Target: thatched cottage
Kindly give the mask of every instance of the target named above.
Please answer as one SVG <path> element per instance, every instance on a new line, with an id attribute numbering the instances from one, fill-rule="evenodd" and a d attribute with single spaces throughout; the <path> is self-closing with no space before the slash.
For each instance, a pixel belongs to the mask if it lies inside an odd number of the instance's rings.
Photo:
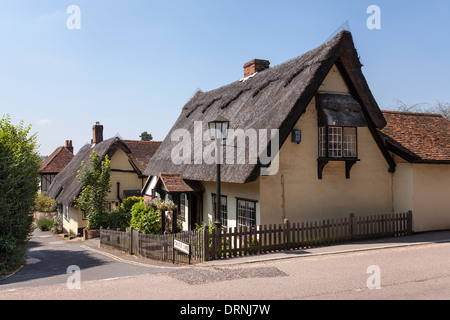
<path id="1" fill-rule="evenodd" d="M 162 142 L 146 141 L 123 140 L 117 136 L 103 141 L 103 126 L 97 122 L 93 127 L 93 137 L 91 144 L 87 144 L 81 148 L 74 158 L 70 162 L 54 179 L 48 191 L 48 195 L 55 199 L 60 205 L 60 213 L 62 216 L 63 226 L 66 231 L 78 234 L 82 234 L 82 230 L 87 227 L 87 218 L 84 212 L 80 209 L 74 206 L 74 200 L 82 190 L 83 184 L 78 180 L 77 175 L 83 162 L 89 166 L 89 158 L 94 150 L 103 160 L 107 155 L 111 161 L 111 191 L 107 197 L 106 206 L 109 211 L 116 209 L 125 198 L 134 195 L 140 196 L 143 187 L 148 177 L 143 173 L 153 155 Z"/>
<path id="2" fill-rule="evenodd" d="M 282 223 L 286 218 L 294 222 L 346 217 L 351 213 L 361 216 L 414 211 L 414 231 L 450 229 L 450 157 L 449 122 L 443 118 L 431 117 L 436 127 L 423 125 L 395 113 L 382 113 L 362 73 L 362 67 L 350 32 L 342 31 L 329 41 L 297 58 L 272 68 L 266 60 L 254 60 L 244 65 L 244 78 L 228 85 L 208 92 L 198 92 L 184 107 L 178 119 L 144 172 L 149 178 L 143 190 L 146 196 L 173 197 L 179 204 L 179 213 L 185 229 L 192 229 L 197 222 L 219 219 L 227 227 Z M 208 131 L 208 121 L 219 116 L 230 119 L 229 128 L 246 132 L 263 132 L 267 136 L 259 141 L 258 155 L 271 155 L 271 163 L 249 160 L 256 151 L 249 142 L 236 145 L 236 138 L 227 139 L 223 148 L 224 158 L 235 160 L 221 165 L 222 184 L 220 213 L 215 214 L 216 164 L 200 159 L 211 151 L 211 141 L 194 139 Z M 183 133 L 195 138 L 187 145 L 190 149 L 180 147 Z M 248 161 L 242 162 L 236 160 L 241 155 Z M 424 144 L 423 139 L 436 139 Z M 268 133 L 277 132 L 278 136 Z"/>

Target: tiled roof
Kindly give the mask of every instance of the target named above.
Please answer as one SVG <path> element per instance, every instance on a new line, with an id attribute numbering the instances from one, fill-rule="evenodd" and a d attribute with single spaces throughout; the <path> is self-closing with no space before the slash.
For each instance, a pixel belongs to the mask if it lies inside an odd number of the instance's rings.
<path id="1" fill-rule="evenodd" d="M 185 180 L 181 176 L 181 174 L 173 173 L 160 173 L 159 179 L 162 183 L 167 191 L 170 193 L 174 193 L 195 192 L 203 190 L 201 186 L 198 182 Z"/>
<path id="2" fill-rule="evenodd" d="M 142 173 L 148 165 L 150 160 L 158 149 L 162 142 L 150 141 L 125 140 L 124 141 L 128 146 L 132 153 L 128 155 L 134 163 Z"/>
<path id="3" fill-rule="evenodd" d="M 51 155 L 44 159 L 41 165 L 40 172 L 42 174 L 56 174 L 62 171 L 67 165 L 74 157 L 73 153 L 69 151 L 66 147 L 62 146 L 56 149 Z"/>
<path id="4" fill-rule="evenodd" d="M 399 151 L 404 155 L 407 155 L 408 160 L 415 162 L 450 162 L 450 122 L 441 116 L 436 114 L 386 111 L 382 111 L 388 125 L 381 131 L 388 136 L 386 142 L 393 148 Z"/>

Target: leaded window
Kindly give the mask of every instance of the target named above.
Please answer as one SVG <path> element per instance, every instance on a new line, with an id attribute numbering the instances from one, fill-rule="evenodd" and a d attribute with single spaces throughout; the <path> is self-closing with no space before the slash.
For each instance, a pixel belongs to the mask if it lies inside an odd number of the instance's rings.
<path id="1" fill-rule="evenodd" d="M 319 127 L 319 158 L 357 158 L 358 154 L 357 149 L 357 127 L 352 127 L 329 126 L 327 127 Z"/>
<path id="2" fill-rule="evenodd" d="M 227 227 L 228 225 L 228 221 L 227 202 L 227 197 L 221 195 L 220 212 L 218 218 L 222 225 L 222 227 Z M 212 201 L 214 216 L 217 217 L 216 212 L 216 194 L 212 194 Z"/>
<path id="3" fill-rule="evenodd" d="M 238 227 L 256 227 L 256 201 L 240 199 L 237 199 L 237 223 Z"/>

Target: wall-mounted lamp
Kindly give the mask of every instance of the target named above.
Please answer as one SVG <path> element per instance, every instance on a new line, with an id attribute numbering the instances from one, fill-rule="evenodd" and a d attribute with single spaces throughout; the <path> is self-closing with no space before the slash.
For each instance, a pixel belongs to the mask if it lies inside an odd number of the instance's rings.
<path id="1" fill-rule="evenodd" d="M 300 144 L 302 139 L 302 131 L 300 130 L 295 130 L 297 129 L 293 130 L 292 135 L 292 139 L 291 141 L 295 143 Z"/>

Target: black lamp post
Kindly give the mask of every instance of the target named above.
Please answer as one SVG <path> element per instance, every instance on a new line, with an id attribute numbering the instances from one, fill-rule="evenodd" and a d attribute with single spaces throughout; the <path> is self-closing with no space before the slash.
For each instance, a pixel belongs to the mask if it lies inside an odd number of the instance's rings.
<path id="1" fill-rule="evenodd" d="M 222 146 L 222 140 L 226 140 L 228 135 L 229 120 L 221 116 L 217 116 L 216 118 L 208 122 L 210 133 L 211 140 L 216 140 L 216 160 L 217 168 L 216 191 L 216 206 L 215 217 L 214 217 L 216 225 L 221 225 L 220 220 L 221 191 L 221 168 L 222 158 L 221 154 Z"/>

